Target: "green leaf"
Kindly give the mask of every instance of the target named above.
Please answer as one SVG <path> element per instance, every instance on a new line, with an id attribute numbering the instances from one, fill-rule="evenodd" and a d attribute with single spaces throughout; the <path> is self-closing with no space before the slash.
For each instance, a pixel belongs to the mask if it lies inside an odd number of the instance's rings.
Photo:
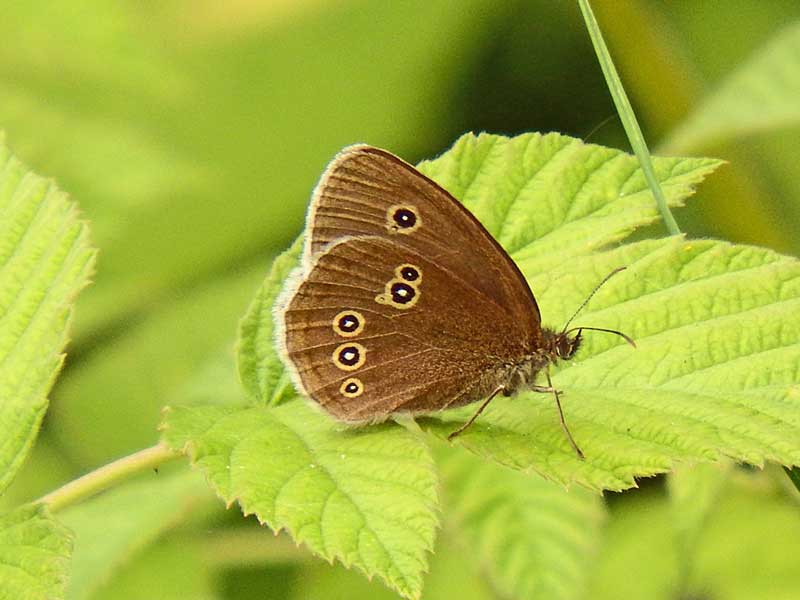
<path id="1" fill-rule="evenodd" d="M 621 489 L 635 485 L 634 477 L 668 471 L 680 460 L 715 460 L 722 456 L 757 464 L 770 460 L 790 465 L 800 462 L 800 441 L 794 433 L 798 424 L 798 390 L 794 387 L 800 370 L 800 266 L 797 261 L 765 250 L 710 241 L 654 240 L 604 249 L 657 216 L 634 157 L 562 136 L 529 134 L 510 139 L 487 135 L 463 137 L 449 153 L 420 167 L 461 199 L 511 253 L 534 289 L 546 324 L 560 327 L 607 273 L 624 264 L 629 268 L 601 289 L 575 323 L 623 330 L 639 342 L 636 351 L 612 336 L 588 331 L 579 357 L 559 368 L 553 381 L 563 391 L 568 423 L 589 458 L 581 462 L 572 454 L 557 420 L 552 398 L 527 392 L 514 399 L 498 398 L 457 442 L 481 455 L 517 469 L 534 470 L 561 483 L 576 482 L 591 488 Z M 671 204 L 679 204 L 697 182 L 718 163 L 707 159 L 656 159 L 655 168 Z M 443 437 L 465 421 L 476 408 L 469 407 L 423 420 L 427 427 Z M 273 348 L 267 348 L 261 357 L 275 356 Z M 271 391 L 265 383 L 262 398 Z"/>
<path id="2" fill-rule="evenodd" d="M 176 525 L 199 503 L 208 496 L 207 486 L 193 473 L 184 473 L 174 475 L 153 473 L 145 480 L 133 482 L 102 494 L 90 500 L 59 513 L 60 520 L 75 533 L 75 542 L 69 583 L 66 596 L 67 600 L 80 600 L 88 598 L 138 552 L 158 538 L 164 531 Z"/>
<path id="3" fill-rule="evenodd" d="M 66 528 L 50 516 L 46 508 L 28 505 L 0 516 L 0 600 L 49 600 L 62 598 L 67 577 L 67 572 L 72 546 L 72 535 Z"/>
<path id="4" fill-rule="evenodd" d="M 239 374 L 245 389 L 251 397 L 262 403 L 271 403 L 276 393 L 283 388 L 279 384 L 284 377 L 284 367 L 274 348 L 274 331 L 273 306 L 286 278 L 298 262 L 302 247 L 302 238 L 298 238 L 290 249 L 281 254 L 273 263 L 269 274 L 259 289 L 246 314 L 240 323 L 237 353 Z"/>
<path id="5" fill-rule="evenodd" d="M 621 489 L 635 485 L 635 477 L 668 471 L 680 460 L 715 460 L 723 456 L 760 465 L 768 459 L 788 465 L 800 463 L 800 441 L 796 435 L 798 396 L 796 387 L 799 360 L 798 261 L 765 250 L 710 241 L 685 241 L 680 238 L 646 241 L 607 248 L 658 217 L 635 158 L 619 151 L 588 145 L 566 136 L 529 134 L 510 139 L 491 135 L 463 136 L 448 153 L 419 167 L 461 199 L 513 256 L 534 289 L 546 325 L 560 328 L 605 275 L 621 266 L 629 267 L 603 287 L 574 324 L 623 330 L 639 342 L 636 351 L 611 335 L 586 331 L 582 350 L 573 361 L 559 366 L 554 379 L 563 396 L 568 423 L 589 457 L 585 462 L 575 459 L 559 426 L 551 397 L 527 392 L 514 399 L 498 398 L 457 442 L 485 457 L 517 469 L 533 470 L 561 483 L 576 482 L 594 489 Z M 671 205 L 679 205 L 699 181 L 719 163 L 708 159 L 656 158 L 655 169 Z M 260 398 L 270 398 L 281 367 L 266 335 L 247 350 L 259 349 L 259 360 L 273 368 L 270 378 L 254 379 Z M 476 408 L 468 407 L 422 420 L 426 427 L 443 437 L 465 421 Z M 262 295 L 274 294 L 277 276 L 266 283 Z M 262 307 L 252 318 L 269 319 L 270 311 Z M 271 333 L 271 321 L 258 326 Z"/>
<path id="6" fill-rule="evenodd" d="M 551 397 L 527 392 L 516 398 L 497 400 L 458 441 L 479 454 L 523 470 L 532 469 L 561 482 L 575 481 L 592 488 L 621 489 L 635 485 L 634 477 L 668 471 L 680 460 L 716 460 L 724 456 L 759 465 L 769 460 L 786 465 L 800 464 L 800 390 L 797 386 L 800 359 L 800 262 L 763 249 L 704 240 L 692 242 L 674 238 L 633 244 L 591 256 L 532 279 L 544 315 L 556 315 L 553 323 L 563 323 L 574 306 L 587 296 L 601 275 L 622 264 L 629 268 L 603 288 L 575 323 L 623 330 L 637 341 L 637 350 L 619 342 L 616 337 L 586 332 L 586 344 L 575 359 L 558 370 L 553 384 L 564 393 L 562 401 L 569 426 L 588 459 L 582 462 L 574 456 L 559 426 Z M 443 437 L 471 413 L 444 412 L 438 420 L 427 420 L 428 426 Z"/>
<path id="7" fill-rule="evenodd" d="M 404 597 L 418 598 L 427 561 L 426 553 L 432 549 L 436 525 L 436 479 L 429 450 L 418 435 L 388 424 L 359 430 L 340 430 L 330 419 L 297 400 L 272 409 L 219 407 L 174 408 L 165 415 L 164 439 L 172 448 L 186 452 L 203 471 L 221 498 L 230 504 L 237 500 L 245 514 L 253 514 L 275 531 L 286 529 L 298 543 L 303 543 L 321 557 L 359 568 L 369 576 L 377 575 Z"/>
<path id="8" fill-rule="evenodd" d="M 523 262 L 530 274 L 548 271 L 565 262 L 572 266 L 580 261 L 573 260 L 624 238 L 637 228 L 655 221 L 658 217 L 650 191 L 635 157 L 618 150 L 585 143 L 578 139 L 554 133 L 543 135 L 533 133 L 510 138 L 487 134 L 462 136 L 450 150 L 435 160 L 422 162 L 418 168 L 445 188 L 458 199 L 476 216 L 518 263 Z M 715 159 L 657 158 L 653 159 L 656 175 L 671 207 L 681 206 L 697 184 L 721 163 Z"/>
<path id="9" fill-rule="evenodd" d="M 800 126 L 800 22 L 796 22 L 783 30 L 726 78 L 692 113 L 671 135 L 661 150 L 669 153 L 686 152 L 741 135 L 755 132 Z"/>
<path id="10" fill-rule="evenodd" d="M 3 224 L 0 228 L 0 381 L 0 493 L 8 486 L 31 447 L 47 407 L 47 395 L 64 358 L 62 352 L 67 340 L 67 329 L 75 296 L 88 280 L 94 260 L 94 250 L 89 246 L 87 225 L 78 220 L 76 208 L 54 184 L 27 170 L 2 144 L 0 139 L 0 210 L 3 214 Z"/>
<path id="11" fill-rule="evenodd" d="M 444 510 L 455 536 L 461 539 L 463 548 L 468 551 L 469 558 L 487 573 L 494 588 L 505 597 L 514 598 L 559 600 L 585 598 L 586 575 L 597 554 L 604 511 L 600 495 L 580 489 L 566 490 L 537 476 L 529 476 L 475 458 L 463 452 L 439 452 L 444 489 Z"/>

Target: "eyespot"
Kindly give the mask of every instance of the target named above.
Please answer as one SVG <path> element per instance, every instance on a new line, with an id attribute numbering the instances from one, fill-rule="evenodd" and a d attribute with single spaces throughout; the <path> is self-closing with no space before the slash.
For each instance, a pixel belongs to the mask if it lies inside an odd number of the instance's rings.
<path id="1" fill-rule="evenodd" d="M 398 279 L 392 279 L 386 285 L 385 292 L 375 297 L 375 301 L 381 304 L 388 304 L 399 309 L 408 309 L 414 306 L 419 299 L 421 292 L 417 286 Z"/>
<path id="2" fill-rule="evenodd" d="M 334 351 L 332 355 L 332 359 L 336 367 L 342 370 L 349 371 L 355 370 L 359 368 L 364 364 L 366 357 L 366 349 L 363 345 L 352 342 L 339 345 Z"/>
<path id="3" fill-rule="evenodd" d="M 410 233 L 418 228 L 421 224 L 421 220 L 418 212 L 416 208 L 410 205 L 394 205 L 389 208 L 387 212 L 387 227 L 390 233 Z"/>
<path id="4" fill-rule="evenodd" d="M 417 294 L 417 292 L 413 286 L 403 282 L 393 282 L 390 287 L 390 293 L 393 302 L 404 305 L 413 301 Z"/>
<path id="5" fill-rule="evenodd" d="M 415 286 L 418 285 L 422 275 L 421 270 L 414 265 L 408 264 L 404 264 L 396 268 L 395 273 L 398 278 L 408 282 L 413 282 Z"/>
<path id="6" fill-rule="evenodd" d="M 340 387 L 339 391 L 344 396 L 348 398 L 354 398 L 360 396 L 364 391 L 364 385 L 360 379 L 352 377 L 345 380 Z"/>
<path id="7" fill-rule="evenodd" d="M 404 208 L 400 208 L 393 213 L 392 217 L 397 226 L 404 228 L 413 227 L 416 223 L 416 214 L 410 210 Z"/>
<path id="8" fill-rule="evenodd" d="M 365 319 L 362 314 L 357 311 L 351 310 L 346 310 L 338 313 L 333 319 L 332 326 L 335 333 L 343 337 L 355 337 L 363 331 L 365 324 Z"/>

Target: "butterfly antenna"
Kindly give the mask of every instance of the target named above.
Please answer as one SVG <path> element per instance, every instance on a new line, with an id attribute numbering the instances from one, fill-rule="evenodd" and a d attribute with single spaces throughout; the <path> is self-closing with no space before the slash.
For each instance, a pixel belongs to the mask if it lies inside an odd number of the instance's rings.
<path id="1" fill-rule="evenodd" d="M 624 266 L 613 270 L 601 281 L 597 285 L 594 289 L 565 324 L 562 330 L 562 334 L 567 333 L 567 329 L 570 324 L 588 303 L 600 288 L 612 277 L 616 274 L 626 269 L 626 267 Z M 627 338 L 627 336 L 625 336 L 619 332 L 612 332 L 622 335 Z M 591 328 L 585 327 L 581 329 L 589 329 Z"/>
<path id="2" fill-rule="evenodd" d="M 592 330 L 595 331 L 605 332 L 617 335 L 621 337 L 628 343 L 633 347 L 636 348 L 636 345 L 633 339 L 624 333 L 620 331 L 602 328 L 581 326 L 582 327 L 576 327 L 566 331 L 562 332 L 563 336 L 574 331 Z"/>

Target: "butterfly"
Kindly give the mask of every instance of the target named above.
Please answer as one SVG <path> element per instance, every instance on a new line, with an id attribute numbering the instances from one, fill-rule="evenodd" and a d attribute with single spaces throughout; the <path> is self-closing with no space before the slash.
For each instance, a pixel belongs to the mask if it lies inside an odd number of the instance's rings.
<path id="1" fill-rule="evenodd" d="M 469 421 L 449 435 L 450 439 L 464 431 L 499 393 L 509 397 L 523 388 L 554 395 L 562 428 L 578 456 L 583 455 L 565 423 L 558 392 L 552 385 L 548 365 L 572 358 L 580 347 L 582 330 L 592 329 L 617 334 L 633 345 L 633 340 L 619 331 L 587 327 L 556 331 L 542 326 L 538 304 L 519 268 L 481 223 L 455 197 L 409 164 L 387 151 L 364 144 L 344 148 L 326 168 L 313 194 L 307 215 L 305 243 L 300 267 L 290 275 L 275 306 L 276 342 L 296 388 L 341 422 L 373 424 L 402 413 L 419 415 L 484 401 Z M 535 383 L 539 372 L 544 372 L 547 386 Z"/>

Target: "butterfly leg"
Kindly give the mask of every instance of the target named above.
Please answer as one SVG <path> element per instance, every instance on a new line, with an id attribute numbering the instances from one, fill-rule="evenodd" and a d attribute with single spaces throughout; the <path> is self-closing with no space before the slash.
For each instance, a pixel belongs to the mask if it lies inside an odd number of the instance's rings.
<path id="1" fill-rule="evenodd" d="M 498 386 L 480 406 L 473 416 L 462 426 L 448 435 L 448 441 L 451 441 L 469 427 L 477 418 L 496 395 L 501 392 L 505 392 L 505 388 L 502 386 Z"/>
<path id="2" fill-rule="evenodd" d="M 551 386 L 530 385 L 529 388 L 532 391 L 540 393 L 556 393 L 561 394 L 565 392 L 557 390 Z"/>
<path id="3" fill-rule="evenodd" d="M 559 391 L 553 388 L 548 367 L 545 373 L 549 388 L 552 392 L 555 398 L 561 425 L 571 445 L 580 459 L 584 459 L 585 457 L 583 453 L 576 443 L 569 430 L 566 423 L 562 409 L 559 396 Z"/>

